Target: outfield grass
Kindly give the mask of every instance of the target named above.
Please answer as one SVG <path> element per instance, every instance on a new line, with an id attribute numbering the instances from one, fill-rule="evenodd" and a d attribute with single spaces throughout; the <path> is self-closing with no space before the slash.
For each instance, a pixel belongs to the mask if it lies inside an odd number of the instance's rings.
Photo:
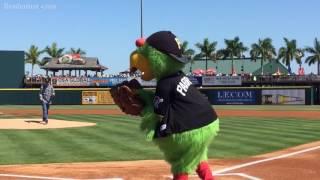
<path id="1" fill-rule="evenodd" d="M 68 120 L 73 121 L 97 122 L 97 126 L 89 127 L 62 129 L 28 130 L 0 130 L 0 164 L 50 163 L 71 162 L 115 161 L 124 160 L 157 159 L 162 159 L 162 155 L 154 144 L 144 141 L 144 135 L 138 131 L 139 119 L 127 116 L 93 115 L 52 115 L 51 118 Z M 283 119 L 269 118 L 261 118 L 229 117 L 220 119 L 221 125 L 221 131 L 217 137 L 210 146 L 209 153 L 210 158 L 237 158 L 261 154 L 309 142 L 320 140 L 320 120 L 302 120 L 290 118 Z"/>

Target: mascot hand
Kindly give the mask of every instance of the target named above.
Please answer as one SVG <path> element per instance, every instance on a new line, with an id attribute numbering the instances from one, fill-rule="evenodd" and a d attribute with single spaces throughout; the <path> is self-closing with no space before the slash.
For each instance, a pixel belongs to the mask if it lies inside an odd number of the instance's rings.
<path id="1" fill-rule="evenodd" d="M 140 115 L 142 110 L 144 106 L 143 102 L 142 102 L 137 93 L 138 90 L 142 88 L 139 82 L 135 79 L 134 79 L 130 81 L 125 81 L 118 85 L 114 87 L 110 90 L 111 95 L 116 105 L 118 105 L 123 112 L 127 114 L 134 115 Z"/>

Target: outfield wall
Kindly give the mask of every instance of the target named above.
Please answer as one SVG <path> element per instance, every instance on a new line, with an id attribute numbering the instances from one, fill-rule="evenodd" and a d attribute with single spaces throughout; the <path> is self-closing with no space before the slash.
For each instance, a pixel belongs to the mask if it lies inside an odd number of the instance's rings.
<path id="1" fill-rule="evenodd" d="M 25 70 L 25 66 L 24 51 L 0 51 L 0 64 L 1 62 L 0 69 L 0 88 L 19 88 L 23 87 L 23 82 Z"/>
<path id="2" fill-rule="evenodd" d="M 318 94 L 314 92 L 313 88 L 310 86 L 284 87 L 212 87 L 200 88 L 200 91 L 206 95 L 211 104 L 217 105 L 271 105 L 275 104 L 279 105 L 283 104 L 284 105 L 288 104 L 293 105 L 301 105 L 303 104 L 308 105 L 315 104 Z M 53 104 L 60 105 L 70 105 L 93 104 L 114 104 L 109 91 L 111 88 L 69 88 L 61 89 L 55 88 L 56 96 L 53 101 Z M 39 97 L 39 89 L 0 89 L 0 105 L 33 105 L 40 104 Z M 151 90 L 155 89 L 149 88 Z"/>
<path id="3" fill-rule="evenodd" d="M 211 104 L 218 105 L 309 105 L 314 104 L 315 96 L 312 87 L 306 86 L 295 87 L 289 86 L 291 87 L 240 87 L 208 88 L 204 88 L 200 90 L 207 95 L 208 99 Z"/>
<path id="4" fill-rule="evenodd" d="M 0 89 L 0 105 L 33 105 L 40 104 L 39 95 L 39 89 Z M 76 88 L 74 89 L 55 89 L 56 96 L 53 100 L 53 104 L 60 105 L 78 105 L 82 104 L 82 93 L 86 91 L 95 92 L 99 92 L 103 91 L 105 92 L 109 92 L 109 89 L 105 88 L 106 89 L 80 89 Z"/>

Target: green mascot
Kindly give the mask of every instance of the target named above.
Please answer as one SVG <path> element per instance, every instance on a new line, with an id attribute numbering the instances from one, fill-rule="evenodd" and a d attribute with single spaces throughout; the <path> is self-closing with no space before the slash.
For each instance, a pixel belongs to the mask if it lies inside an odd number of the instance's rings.
<path id="1" fill-rule="evenodd" d="M 141 73 L 141 78 L 146 81 L 156 79 L 157 83 L 155 92 L 144 90 L 141 88 L 135 91 L 137 95 L 143 103 L 142 110 L 140 115 L 142 119 L 141 126 L 141 130 L 145 132 L 148 140 L 152 140 L 160 149 L 164 154 L 165 159 L 171 166 L 171 170 L 174 180 L 184 180 L 188 179 L 188 174 L 192 173 L 196 171 L 199 177 L 204 180 L 213 180 L 214 178 L 207 162 L 207 153 L 209 145 L 217 134 L 219 130 L 219 120 L 216 113 L 205 96 L 198 90 L 181 70 L 188 61 L 188 59 L 182 55 L 181 46 L 176 36 L 169 31 L 160 31 L 153 34 L 146 39 L 139 39 L 135 42 L 138 47 L 130 56 L 130 71 L 134 72 L 138 69 Z"/>

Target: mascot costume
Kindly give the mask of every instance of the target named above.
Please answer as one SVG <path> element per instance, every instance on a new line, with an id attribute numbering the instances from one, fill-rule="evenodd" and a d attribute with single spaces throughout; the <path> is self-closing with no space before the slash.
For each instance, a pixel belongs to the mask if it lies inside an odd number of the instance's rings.
<path id="1" fill-rule="evenodd" d="M 149 81 L 156 78 L 157 84 L 155 92 L 143 90 L 137 80 L 126 81 L 111 89 L 111 94 L 116 104 L 120 107 L 122 111 L 128 114 L 141 116 L 141 130 L 146 133 L 147 140 L 152 140 L 164 154 L 165 159 L 171 166 L 171 170 L 174 180 L 188 180 L 188 175 L 196 171 L 199 177 L 204 180 L 213 180 L 214 178 L 207 162 L 207 155 L 208 147 L 219 130 L 219 120 L 216 113 L 211 106 L 207 99 L 198 89 L 194 87 L 189 79 L 184 74 L 181 70 L 188 61 L 188 59 L 182 55 L 181 47 L 179 41 L 175 35 L 169 31 L 160 31 L 153 34 L 146 39 L 139 39 L 135 42 L 138 47 L 130 56 L 130 71 L 134 72 L 140 70 L 142 80 Z"/>

